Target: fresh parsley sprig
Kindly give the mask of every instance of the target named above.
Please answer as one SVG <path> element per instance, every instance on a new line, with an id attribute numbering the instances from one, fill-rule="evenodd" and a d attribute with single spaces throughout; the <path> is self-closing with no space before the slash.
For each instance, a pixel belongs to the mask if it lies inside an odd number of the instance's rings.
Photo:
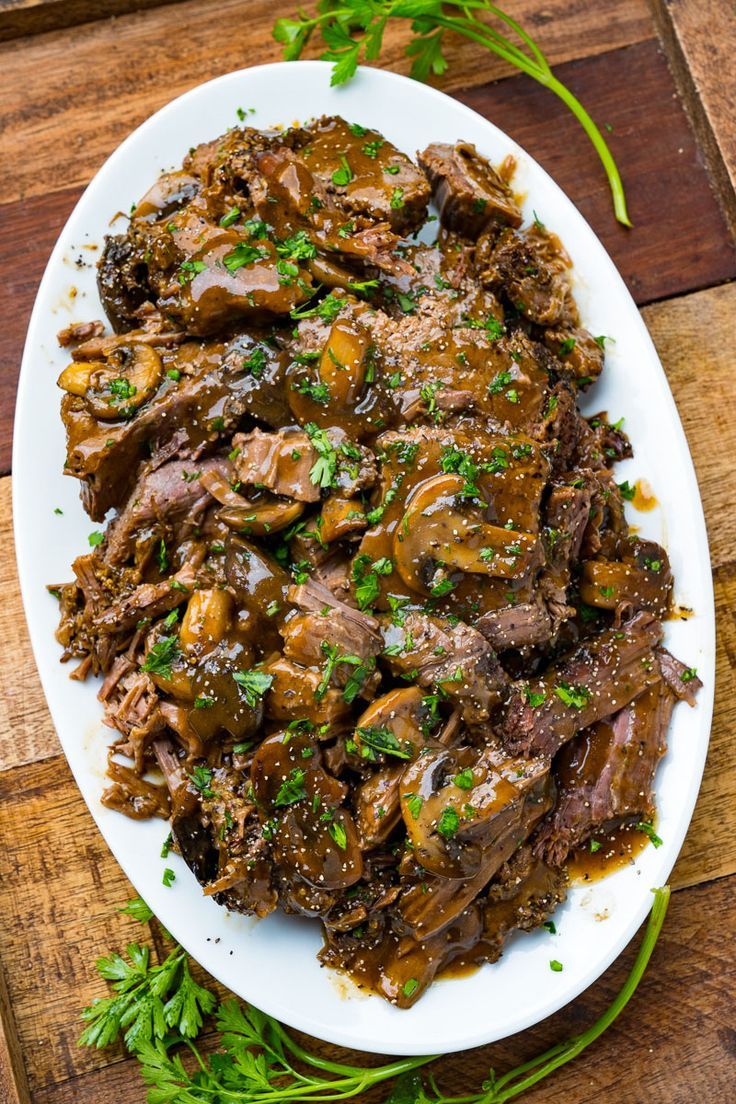
<path id="1" fill-rule="evenodd" d="M 88 1023 L 79 1044 L 102 1047 L 114 1042 L 126 1026 L 125 1043 L 140 1061 L 150 1104 L 194 1104 L 221 1101 L 231 1104 L 290 1104 L 355 1099 L 373 1086 L 396 1079 L 386 1104 L 506 1104 L 579 1055 L 611 1025 L 631 999 L 645 971 L 662 928 L 670 898 L 669 886 L 653 890 L 654 902 L 642 943 L 627 979 L 612 1003 L 590 1028 L 500 1076 L 491 1070 L 479 1093 L 450 1097 L 443 1093 L 431 1072 L 419 1073 L 420 1069 L 435 1061 L 438 1056 L 408 1058 L 369 1068 L 333 1062 L 301 1047 L 275 1019 L 230 997 L 217 1006 L 216 1025 L 220 1034 L 218 1050 L 206 1060 L 192 1041 L 202 1027 L 202 1015 L 213 1010 L 215 996 L 192 981 L 183 951 L 178 945 L 160 966 L 150 967 L 147 949 L 131 944 L 128 949 L 130 964 L 116 954 L 98 961 L 98 969 L 112 984 L 117 996 L 92 1004 L 82 1015 Z"/>
<path id="2" fill-rule="evenodd" d="M 154 1040 L 163 1040 L 172 1030 L 181 1039 L 191 1039 L 197 1036 L 203 1024 L 203 1018 L 214 1010 L 216 1003 L 215 995 L 197 984 L 192 977 L 185 952 L 178 945 L 160 965 L 151 965 L 149 948 L 132 942 L 126 948 L 127 960 L 118 953 L 98 959 L 96 965 L 101 976 L 110 983 L 116 996 L 99 999 L 83 1010 L 82 1018 L 87 1024 L 79 1040 L 80 1045 L 103 1048 L 116 1041 L 122 1032 L 128 1050 L 136 1052 Z"/>
<path id="3" fill-rule="evenodd" d="M 412 59 L 411 76 L 422 81 L 445 72 L 449 64 L 442 51 L 446 33 L 456 33 L 493 52 L 558 96 L 581 124 L 601 160 L 608 179 L 617 221 L 630 227 L 624 190 L 618 167 L 600 130 L 578 99 L 554 74 L 542 50 L 522 26 L 502 9 L 488 0 L 320 0 L 312 17 L 301 9 L 295 19 L 280 18 L 274 23 L 273 36 L 282 44 L 284 59 L 294 60 L 300 57 L 315 31 L 319 31 L 328 49 L 320 56 L 333 63 L 332 84 L 338 85 L 351 80 L 360 61 L 376 61 L 382 48 L 384 30 L 389 20 L 409 20 L 414 37 L 405 49 Z"/>

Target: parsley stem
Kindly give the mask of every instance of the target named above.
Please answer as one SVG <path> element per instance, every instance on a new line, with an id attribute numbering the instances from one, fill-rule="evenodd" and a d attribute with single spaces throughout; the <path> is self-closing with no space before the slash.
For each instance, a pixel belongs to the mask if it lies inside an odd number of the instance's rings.
<path id="1" fill-rule="evenodd" d="M 601 1035 L 618 1017 L 633 995 L 646 969 L 661 931 L 667 913 L 671 892 L 669 885 L 653 890 L 654 900 L 644 937 L 631 970 L 617 996 L 594 1024 L 584 1032 L 563 1043 L 557 1044 L 542 1054 L 497 1079 L 488 1094 L 478 1100 L 478 1104 L 502 1104 L 526 1091 L 558 1068 L 575 1058 Z"/>
<path id="2" fill-rule="evenodd" d="M 569 89 L 555 77 L 541 52 L 534 48 L 535 56 L 543 60 L 536 62 L 525 55 L 499 34 L 479 21 L 468 17 L 461 19 L 452 17 L 436 16 L 434 22 L 488 48 L 550 90 L 561 99 L 580 123 L 597 153 L 608 178 L 616 219 L 625 226 L 631 227 L 622 180 L 617 165 L 601 132 L 585 108 Z M 523 40 L 531 42 L 529 36 L 523 33 Z M 493 13 L 500 16 L 500 9 L 493 9 Z M 484 10 L 492 10 L 488 5 L 483 4 Z M 510 18 L 506 16 L 505 21 L 512 25 Z M 521 29 L 516 27 L 517 33 L 521 33 Z"/>

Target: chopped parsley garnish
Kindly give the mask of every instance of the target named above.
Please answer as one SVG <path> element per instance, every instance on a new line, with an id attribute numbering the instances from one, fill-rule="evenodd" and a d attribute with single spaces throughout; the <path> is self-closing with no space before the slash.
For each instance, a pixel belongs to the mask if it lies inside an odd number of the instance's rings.
<path id="1" fill-rule="evenodd" d="M 473 773 L 470 768 L 465 768 L 454 776 L 453 781 L 455 785 L 464 790 L 469 790 L 474 786 Z"/>
<path id="2" fill-rule="evenodd" d="M 317 252 L 316 246 L 309 238 L 304 230 L 300 230 L 292 236 L 277 244 L 276 248 L 279 255 L 293 260 L 311 259 L 315 257 Z"/>
<path id="3" fill-rule="evenodd" d="M 241 367 L 256 379 L 261 378 L 267 363 L 267 358 L 266 353 L 261 345 L 257 345 L 248 356 L 243 359 Z"/>
<path id="4" fill-rule="evenodd" d="M 595 839 L 591 839 L 589 845 L 589 849 L 591 853 L 595 853 L 600 850 L 602 845 L 599 841 Z"/>
<path id="5" fill-rule="evenodd" d="M 323 489 L 334 486 L 338 461 L 337 452 L 325 431 L 317 427 L 315 423 L 309 422 L 304 427 L 310 439 L 312 446 L 317 453 L 318 457 L 311 469 L 309 474 L 310 480 L 313 484 Z"/>
<path id="6" fill-rule="evenodd" d="M 162 882 L 164 886 L 168 888 L 172 885 L 176 878 L 175 872 L 169 868 L 165 868 L 162 878 Z"/>
<path id="7" fill-rule="evenodd" d="M 407 743 L 402 747 L 393 731 L 386 727 L 365 726 L 356 728 L 356 732 L 360 738 L 361 744 L 377 752 L 406 760 L 411 759 L 413 755 L 413 747 Z"/>
<path id="8" fill-rule="evenodd" d="M 453 838 L 457 832 L 459 827 L 459 816 L 456 810 L 449 805 L 444 808 L 437 824 L 437 832 L 444 838 L 448 840 Z"/>
<path id="9" fill-rule="evenodd" d="M 211 785 L 213 774 L 212 770 L 206 766 L 198 765 L 192 771 L 189 776 L 190 780 L 196 789 L 201 793 L 203 797 L 210 798 L 215 796 L 215 792 L 211 789 Z"/>
<path id="10" fill-rule="evenodd" d="M 623 499 L 627 501 L 631 501 L 634 499 L 636 492 L 636 487 L 630 485 L 629 481 L 624 481 L 617 486 Z"/>
<path id="11" fill-rule="evenodd" d="M 347 835 L 345 827 L 342 823 L 332 820 L 328 826 L 328 832 L 340 850 L 346 851 L 347 847 Z"/>
<path id="12" fill-rule="evenodd" d="M 523 692 L 527 702 L 531 708 L 535 709 L 542 705 L 546 698 L 546 691 L 532 691 L 530 687 L 524 687 Z"/>
<path id="13" fill-rule="evenodd" d="M 379 575 L 388 576 L 393 572 L 393 563 L 390 559 L 383 557 L 373 563 L 367 554 L 361 553 L 354 558 L 351 573 L 355 587 L 355 594 L 359 607 L 363 611 L 373 606 L 380 593 Z"/>
<path id="14" fill-rule="evenodd" d="M 330 391 L 328 385 L 321 380 L 314 381 L 307 379 L 303 379 L 293 385 L 293 389 L 299 393 L 306 396 L 319 405 L 328 405 L 330 400 Z"/>
<path id="15" fill-rule="evenodd" d="M 691 681 L 697 678 L 697 668 L 691 667 L 683 670 L 680 676 L 680 680 L 686 683 Z"/>
<path id="16" fill-rule="evenodd" d="M 261 260 L 267 259 L 268 255 L 267 251 L 262 248 L 256 247 L 244 242 L 238 242 L 234 249 L 223 257 L 223 263 L 230 273 L 234 273 L 240 268 Z"/>
<path id="17" fill-rule="evenodd" d="M 245 671 L 238 671 L 233 673 L 233 678 L 243 691 L 246 702 L 251 708 L 255 708 L 273 682 L 273 675 L 256 669 Z"/>
<path id="18" fill-rule="evenodd" d="M 565 682 L 561 682 L 555 689 L 555 695 L 566 705 L 581 711 L 587 705 L 591 697 L 591 693 L 587 688 L 582 686 L 576 687 L 572 686 Z"/>
<path id="19" fill-rule="evenodd" d="M 179 642 L 177 636 L 162 636 L 151 648 L 141 666 L 142 670 L 148 673 L 157 675 L 165 679 L 171 679 L 172 665 L 179 654 Z"/>
<path id="20" fill-rule="evenodd" d="M 557 960 L 550 960 L 550 969 L 554 972 L 563 972 L 563 965 Z"/>
<path id="21" fill-rule="evenodd" d="M 390 200 L 390 205 L 391 209 L 400 209 L 404 207 L 404 189 L 401 187 L 395 187 Z"/>
<path id="22" fill-rule="evenodd" d="M 219 225 L 223 228 L 227 228 L 233 225 L 237 221 L 240 216 L 241 212 L 237 206 L 233 206 L 220 220 Z"/>
<path id="23" fill-rule="evenodd" d="M 423 804 L 423 799 L 420 794 L 410 793 L 406 793 L 404 796 L 407 807 L 413 819 L 417 819 L 421 811 Z"/>
<path id="24" fill-rule="evenodd" d="M 274 807 L 285 807 L 297 803 L 306 797 L 306 790 L 304 785 L 305 771 L 300 768 L 293 768 L 288 776 L 282 783 L 277 793 L 274 803 Z"/>
<path id="25" fill-rule="evenodd" d="M 576 345 L 576 339 L 573 337 L 568 337 L 560 343 L 559 351 L 558 355 L 565 356 L 572 352 Z"/>
<path id="26" fill-rule="evenodd" d="M 416 978 L 411 977 L 407 979 L 402 988 L 402 993 L 404 997 L 409 998 L 416 992 L 419 984 Z"/>
<path id="27" fill-rule="evenodd" d="M 661 846 L 663 842 L 660 836 L 656 832 L 652 823 L 650 822 L 639 822 L 635 824 L 635 829 L 647 835 L 654 847 L 657 848 Z"/>
<path id="28" fill-rule="evenodd" d="M 344 154 L 340 159 L 340 167 L 332 173 L 332 181 L 336 186 L 341 187 L 347 186 L 355 177 Z"/>
<path id="29" fill-rule="evenodd" d="M 364 154 L 372 159 L 376 158 L 379 150 L 384 143 L 382 139 L 376 139 L 364 144 L 362 148 Z"/>
<path id="30" fill-rule="evenodd" d="M 88 542 L 91 547 L 97 547 L 103 542 L 104 538 L 104 534 L 100 531 L 92 531 L 88 536 Z"/>

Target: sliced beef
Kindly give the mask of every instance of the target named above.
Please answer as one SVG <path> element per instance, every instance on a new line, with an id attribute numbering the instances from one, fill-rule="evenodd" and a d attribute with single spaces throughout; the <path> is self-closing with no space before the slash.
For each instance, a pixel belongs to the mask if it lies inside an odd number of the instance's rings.
<path id="1" fill-rule="evenodd" d="M 256 377 L 244 364 L 243 341 L 237 354 L 217 346 L 185 345 L 164 363 L 167 371 L 176 374 L 176 380 L 167 375 L 156 396 L 127 421 L 101 422 L 92 416 L 83 397 L 65 394 L 61 408 L 67 432 L 66 473 L 82 480 L 82 500 L 92 520 L 101 521 L 109 509 L 120 505 L 128 496 L 136 480 L 142 460 L 160 463 L 175 456 L 195 458 L 222 434 L 235 429 L 245 414 L 264 420 L 276 416 L 282 407 L 272 397 L 281 391 L 283 356 L 272 349 L 263 354 L 262 372 Z M 263 348 L 257 340 L 249 339 L 249 349 Z"/>
<path id="2" fill-rule="evenodd" d="M 515 930 L 528 931 L 541 925 L 566 896 L 567 879 L 564 871 L 552 867 L 534 855 L 531 846 L 527 844 L 520 848 L 500 869 L 490 885 L 482 903 L 484 943 L 489 944 L 489 959 L 494 960 L 500 955 L 506 936 Z"/>
<path id="3" fill-rule="evenodd" d="M 542 678 L 516 685 L 501 713 L 496 731 L 508 749 L 515 754 L 552 756 L 579 731 L 616 712 L 662 678 L 654 650 L 662 638 L 662 627 L 651 614 L 641 611 L 618 629 L 608 629 L 586 642 L 550 668 Z"/>
<path id="4" fill-rule="evenodd" d="M 388 664 L 394 674 L 400 676 L 412 675 L 420 686 L 437 686 L 459 706 L 467 723 L 478 723 L 486 720 L 492 707 L 499 702 L 508 684 L 508 679 L 490 643 L 480 632 L 461 621 L 454 625 L 439 618 L 412 611 L 404 616 L 401 627 L 385 621 L 383 628 Z"/>
<path id="5" fill-rule="evenodd" d="M 176 546 L 192 536 L 201 519 L 203 511 L 213 499 L 200 480 L 204 473 L 215 470 L 224 475 L 229 474 L 230 464 L 225 458 L 210 457 L 197 462 L 196 467 L 187 461 L 173 460 L 157 468 L 144 469 L 120 514 L 111 522 L 106 534 L 104 549 L 105 558 L 109 563 L 120 564 L 129 559 L 135 550 L 136 542 L 152 533 L 158 534 L 161 540 L 173 526 Z"/>
<path id="6" fill-rule="evenodd" d="M 424 176 L 411 160 L 377 132 L 347 122 L 340 117 L 323 117 L 305 130 L 306 144 L 299 152 L 300 159 L 348 216 L 363 216 L 375 221 L 387 222 L 395 233 L 406 234 L 417 228 L 425 218 L 431 191 Z"/>
<path id="7" fill-rule="evenodd" d="M 570 851 L 599 831 L 607 831 L 632 818 L 648 821 L 654 813 L 653 781 L 658 763 L 666 749 L 666 736 L 675 697 L 665 682 L 660 680 L 612 718 L 600 721 L 563 747 L 555 762 L 555 774 L 559 789 L 555 807 L 536 832 L 535 851 L 556 866 L 562 866 Z"/>
<path id="8" fill-rule="evenodd" d="M 443 226 L 473 240 L 491 223 L 516 227 L 521 224 L 521 213 L 510 186 L 486 159 L 480 155 L 472 143 L 460 142 L 455 145 L 434 143 L 416 156 L 432 186 L 433 200 L 439 211 Z"/>
<path id="9" fill-rule="evenodd" d="M 558 325 L 565 322 L 576 323 L 577 317 L 567 281 L 556 266 L 549 263 L 539 242 L 528 233 L 508 229 L 503 232 L 493 247 L 486 263 L 480 263 L 479 279 L 492 288 L 500 288 L 513 306 L 531 321 L 544 326 Z"/>
<path id="10" fill-rule="evenodd" d="M 523 648 L 542 643 L 549 639 L 551 632 L 551 617 L 541 600 L 512 606 L 484 614 L 476 621 L 474 626 L 491 644 L 496 651 L 502 651 L 509 648 Z"/>

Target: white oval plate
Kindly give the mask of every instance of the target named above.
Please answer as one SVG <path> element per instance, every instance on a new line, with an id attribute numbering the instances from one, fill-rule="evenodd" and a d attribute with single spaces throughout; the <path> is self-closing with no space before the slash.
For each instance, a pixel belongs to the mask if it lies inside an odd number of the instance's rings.
<path id="1" fill-rule="evenodd" d="M 607 968 L 635 933 L 651 906 L 651 888 L 666 882 L 686 832 L 697 795 L 708 744 L 714 674 L 714 613 L 706 531 L 692 462 L 666 378 L 634 302 L 595 234 L 550 177 L 499 129 L 449 97 L 409 79 L 374 69 L 363 69 L 347 88 L 330 89 L 327 63 L 301 62 L 268 65 L 232 73 L 195 88 L 158 112 L 122 143 L 91 182 L 58 239 L 41 284 L 28 331 L 17 404 L 14 456 L 14 512 L 20 580 L 33 647 L 49 706 L 65 753 L 94 819 L 127 876 L 172 934 L 214 976 L 243 998 L 292 1026 L 329 1041 L 367 1051 L 412 1055 L 454 1051 L 494 1041 L 533 1025 L 574 998 Z M 315 960 L 321 942 L 319 924 L 278 914 L 260 922 L 227 913 L 206 897 L 179 857 L 158 858 L 167 829 L 158 821 L 136 823 L 99 805 L 109 731 L 102 726 L 96 684 L 70 682 L 54 638 L 58 606 L 44 585 L 69 579 L 71 559 L 87 549 L 92 524 L 81 509 L 76 480 L 63 477 L 64 438 L 55 379 L 69 357 L 57 347 L 56 332 L 70 322 L 103 317 L 96 289 L 94 263 L 114 212 L 127 211 L 163 170 L 179 165 L 188 148 L 238 123 L 238 108 L 248 111 L 247 122 L 262 128 L 332 112 L 379 130 L 410 155 L 432 141 L 470 140 L 496 163 L 511 153 L 518 159 L 517 190 L 525 193 L 524 216 L 536 215 L 561 237 L 575 264 L 576 293 L 584 323 L 594 334 L 608 334 L 606 372 L 587 400 L 588 411 L 607 409 L 614 420 L 623 416 L 637 456 L 619 467 L 620 479 L 646 476 L 662 506 L 652 513 L 631 515 L 644 534 L 668 546 L 677 583 L 676 601 L 695 610 L 691 620 L 667 623 L 666 642 L 680 659 L 697 667 L 705 683 L 695 711 L 678 705 L 670 732 L 668 753 L 656 776 L 661 848 L 647 847 L 636 863 L 591 887 L 575 887 L 555 917 L 558 935 L 542 931 L 510 938 L 501 961 L 464 978 L 438 981 L 413 1009 L 400 1012 L 377 997 L 364 995 Z M 165 865 L 177 872 L 172 888 L 161 885 Z M 564 963 L 562 973 L 550 970 L 551 958 Z"/>

